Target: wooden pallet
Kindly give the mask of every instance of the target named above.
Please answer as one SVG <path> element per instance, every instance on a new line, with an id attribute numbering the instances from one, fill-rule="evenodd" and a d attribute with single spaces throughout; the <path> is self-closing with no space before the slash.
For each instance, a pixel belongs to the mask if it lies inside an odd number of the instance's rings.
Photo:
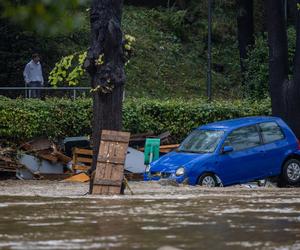
<path id="1" fill-rule="evenodd" d="M 107 195 L 120 194 L 121 190 L 121 187 L 124 175 L 124 165 L 127 152 L 128 145 L 130 137 L 130 133 L 117 131 L 113 131 L 103 130 L 101 135 L 101 139 L 96 169 L 95 175 L 93 183 L 93 187 L 92 194 L 98 194 Z"/>
<path id="2" fill-rule="evenodd" d="M 74 148 L 73 153 L 73 163 L 72 168 L 75 172 L 77 170 L 84 171 L 88 171 L 91 167 L 92 163 L 92 159 L 93 151 L 88 149 Z"/>

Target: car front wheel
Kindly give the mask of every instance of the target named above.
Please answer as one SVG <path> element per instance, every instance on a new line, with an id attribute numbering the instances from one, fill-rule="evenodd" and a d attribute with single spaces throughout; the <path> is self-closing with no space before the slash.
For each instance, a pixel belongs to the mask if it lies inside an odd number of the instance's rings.
<path id="1" fill-rule="evenodd" d="M 299 183 L 300 179 L 300 161 L 295 159 L 290 159 L 284 164 L 282 174 L 282 178 L 281 178 L 284 184 L 289 185 L 295 185 Z"/>
<path id="2" fill-rule="evenodd" d="M 216 177 L 212 174 L 205 174 L 203 175 L 199 178 L 198 184 L 201 186 L 208 187 L 215 187 L 217 186 L 217 182 Z"/>

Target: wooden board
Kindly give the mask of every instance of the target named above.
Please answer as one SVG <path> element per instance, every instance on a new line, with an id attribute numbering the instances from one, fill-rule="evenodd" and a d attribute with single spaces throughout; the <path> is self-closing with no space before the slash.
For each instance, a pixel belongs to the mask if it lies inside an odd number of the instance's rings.
<path id="1" fill-rule="evenodd" d="M 96 169 L 95 175 L 93 183 L 93 189 L 92 194 L 98 194 L 107 195 L 120 194 L 121 188 L 122 183 L 124 175 L 124 165 L 127 152 L 128 145 L 130 137 L 130 133 L 117 131 L 113 131 L 103 130 L 101 135 L 101 139 Z"/>
<path id="2" fill-rule="evenodd" d="M 167 153 L 179 147 L 181 145 L 179 144 L 173 144 L 169 145 L 161 145 L 160 148 L 160 153 Z M 143 152 L 144 151 L 144 147 L 140 148 L 137 149 Z"/>

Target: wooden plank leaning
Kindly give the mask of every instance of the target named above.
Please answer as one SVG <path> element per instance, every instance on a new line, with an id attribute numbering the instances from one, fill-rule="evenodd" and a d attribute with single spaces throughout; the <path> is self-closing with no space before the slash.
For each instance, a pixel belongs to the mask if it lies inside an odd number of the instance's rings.
<path id="1" fill-rule="evenodd" d="M 92 194 L 103 195 L 109 195 L 120 194 L 121 190 L 121 186 L 123 181 L 124 175 L 124 165 L 127 152 L 128 145 L 130 137 L 130 133 L 117 131 L 102 130 L 100 146 L 99 151 L 96 168 L 93 184 Z"/>

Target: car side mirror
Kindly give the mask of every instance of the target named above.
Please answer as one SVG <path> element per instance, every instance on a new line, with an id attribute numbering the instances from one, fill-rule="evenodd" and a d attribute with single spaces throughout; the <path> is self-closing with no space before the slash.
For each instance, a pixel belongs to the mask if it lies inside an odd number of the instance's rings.
<path id="1" fill-rule="evenodd" d="M 232 152 L 234 150 L 232 146 L 224 146 L 222 150 L 223 155 L 224 154 Z"/>

